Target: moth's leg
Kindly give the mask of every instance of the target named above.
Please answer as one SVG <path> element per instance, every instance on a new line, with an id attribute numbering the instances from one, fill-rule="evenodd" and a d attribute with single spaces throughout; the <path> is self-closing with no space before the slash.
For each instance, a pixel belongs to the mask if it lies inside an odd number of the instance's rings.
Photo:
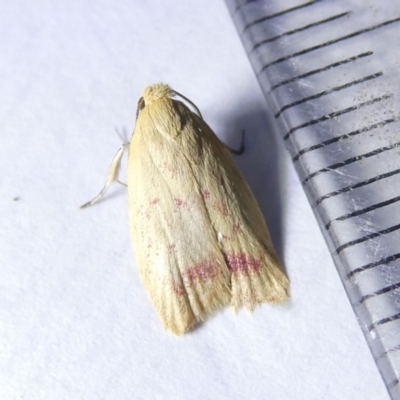
<path id="1" fill-rule="evenodd" d="M 242 133 L 242 137 L 241 144 L 239 148 L 240 149 L 233 149 L 228 146 L 229 145 L 224 144 L 227 149 L 232 153 L 238 155 L 240 155 L 244 153 L 245 147 L 245 132 L 243 129 Z"/>
<path id="2" fill-rule="evenodd" d="M 127 186 L 123 183 L 118 180 L 119 172 L 123 155 L 130 143 L 124 143 L 118 150 L 111 163 L 108 173 L 105 185 L 97 196 L 96 196 L 90 201 L 82 205 L 80 208 L 85 208 L 92 205 L 101 200 L 108 188 L 112 183 L 117 182 L 121 184 Z"/>

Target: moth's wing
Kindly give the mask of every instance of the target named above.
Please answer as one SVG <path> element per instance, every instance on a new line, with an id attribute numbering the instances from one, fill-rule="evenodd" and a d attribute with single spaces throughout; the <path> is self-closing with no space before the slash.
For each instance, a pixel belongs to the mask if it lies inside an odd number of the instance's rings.
<path id="1" fill-rule="evenodd" d="M 230 303 L 230 273 L 218 242 L 216 234 L 211 224 L 203 193 L 195 177 L 200 174 L 201 160 L 204 154 L 196 141 L 199 137 L 193 130 L 192 113 L 185 107 L 180 110 L 174 110 L 174 101 L 165 98 L 145 107 L 138 118 L 134 134 L 130 145 L 128 167 L 128 183 L 130 220 L 136 257 L 141 276 L 151 300 L 166 328 L 177 334 L 181 334 L 190 328 L 197 320 L 202 319 L 217 308 Z"/>
<path id="2" fill-rule="evenodd" d="M 140 114 L 130 148 L 128 186 L 130 201 L 131 226 L 139 269 L 151 299 L 166 327 L 176 333 L 183 333 L 198 319 L 202 319 L 216 308 L 230 302 L 235 309 L 244 306 L 250 309 L 263 302 L 278 302 L 287 299 L 288 281 L 273 247 L 263 216 L 252 193 L 233 162 L 227 150 L 203 120 L 190 112 L 183 104 L 164 98 L 146 107 Z"/>
<path id="3" fill-rule="evenodd" d="M 212 225 L 219 239 L 219 244 L 231 273 L 231 287 L 232 295 L 231 304 L 235 309 L 244 306 L 251 310 L 258 304 L 264 302 L 281 302 L 287 298 L 289 282 L 273 246 L 268 229 L 261 211 L 250 189 L 232 159 L 228 151 L 202 119 L 197 118 L 196 125 L 201 132 L 201 136 L 204 159 L 202 168 L 194 168 L 196 179 L 200 185 L 207 210 Z"/>

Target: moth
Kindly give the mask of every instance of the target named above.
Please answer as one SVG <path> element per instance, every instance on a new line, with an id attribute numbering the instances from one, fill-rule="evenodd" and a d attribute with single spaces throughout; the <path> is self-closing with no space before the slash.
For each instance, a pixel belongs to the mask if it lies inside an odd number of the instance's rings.
<path id="1" fill-rule="evenodd" d="M 165 84 L 159 83 L 146 88 L 138 103 L 136 125 L 129 147 L 127 184 L 129 200 L 129 218 L 137 263 L 143 283 L 156 310 L 166 329 L 178 335 L 183 334 L 199 321 L 203 320 L 221 306 L 230 305 L 236 310 L 242 307 L 252 310 L 262 302 L 281 302 L 287 299 L 289 282 L 273 246 L 263 215 L 250 189 L 232 159 L 228 147 L 221 142 L 203 119 L 199 110 L 192 102 Z M 119 166 L 126 144 L 118 152 L 111 166 L 106 184 L 98 196 L 82 207 L 88 206 L 99 200 L 109 185 L 118 179 Z M 175 98 L 184 99 L 193 109 Z"/>

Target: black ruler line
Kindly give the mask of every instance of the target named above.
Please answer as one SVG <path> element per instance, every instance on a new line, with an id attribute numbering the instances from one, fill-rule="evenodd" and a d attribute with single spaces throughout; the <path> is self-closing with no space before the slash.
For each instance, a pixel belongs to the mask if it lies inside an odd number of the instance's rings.
<path id="1" fill-rule="evenodd" d="M 363 209 L 355 211 L 351 213 L 346 214 L 340 217 L 336 218 L 332 220 L 327 224 L 326 223 L 325 227 L 327 230 L 331 227 L 332 223 L 336 221 L 343 221 L 350 218 L 361 215 L 392 204 L 397 202 L 400 201 L 400 196 L 395 197 L 379 203 L 377 203 Z"/>
<path id="2" fill-rule="evenodd" d="M 254 45 L 251 51 L 253 51 L 259 47 L 265 44 L 270 43 L 283 37 L 292 35 L 296 33 L 301 32 L 314 27 L 330 22 L 343 17 L 349 14 L 351 12 L 343 12 L 345 13 L 338 14 L 326 19 L 322 20 L 294 29 L 290 31 L 285 32 L 273 37 L 263 40 L 259 42 Z"/>
<path id="3" fill-rule="evenodd" d="M 391 322 L 400 319 L 400 313 L 399 313 L 390 317 L 384 318 L 372 324 L 369 328 L 368 327 L 369 331 L 371 331 L 377 326 L 385 324 L 389 322 Z"/>
<path id="4" fill-rule="evenodd" d="M 375 176 L 376 177 L 371 178 L 350 186 L 346 187 L 343 188 L 333 192 L 331 192 L 318 198 L 315 204 L 318 205 L 323 201 L 327 199 L 335 196 L 341 194 L 346 193 L 352 190 L 371 184 L 375 182 L 395 175 L 400 173 L 400 169 L 396 169 L 387 173 Z"/>
<path id="5" fill-rule="evenodd" d="M 396 379 L 394 380 L 387 385 L 388 388 L 391 388 L 399 384 L 400 382 L 400 380 L 398 379 Z"/>
<path id="6" fill-rule="evenodd" d="M 330 94 L 338 91 L 343 90 L 355 85 L 374 79 L 383 75 L 382 71 L 376 73 L 345 84 L 330 89 L 316 94 L 315 95 L 309 96 L 294 102 L 281 107 L 279 111 L 275 114 L 275 118 L 278 118 L 282 113 L 284 111 L 295 106 L 302 104 L 308 101 L 314 100 Z"/>
<path id="7" fill-rule="evenodd" d="M 388 25 L 400 21 L 400 17 L 392 19 L 359 31 L 354 32 L 350 34 L 320 44 L 291 54 L 280 58 L 268 63 L 264 65 L 258 73 L 259 74 L 271 66 L 308 53 L 317 50 L 321 49 L 340 42 L 346 40 L 353 38 L 362 34 L 370 32 L 377 29 Z"/>
<path id="8" fill-rule="evenodd" d="M 328 172 L 361 160 L 378 155 L 378 154 L 394 149 L 399 146 L 400 146 L 400 142 L 397 142 L 392 145 L 373 150 L 373 151 L 356 156 L 347 159 L 316 171 L 308 175 L 302 182 L 303 185 L 308 183 L 309 180 L 322 173 Z"/>
<path id="9" fill-rule="evenodd" d="M 360 299 L 360 303 L 362 303 L 371 298 L 374 297 L 390 292 L 396 289 L 400 288 L 400 283 L 396 283 L 391 285 L 374 292 L 364 296 Z"/>
<path id="10" fill-rule="evenodd" d="M 258 0 L 248 0 L 243 3 L 238 5 L 237 5 L 235 9 L 234 8 L 234 13 L 236 13 L 241 7 L 246 6 L 249 4 L 254 2 Z"/>
<path id="11" fill-rule="evenodd" d="M 379 260 L 365 265 L 357 268 L 350 272 L 347 276 L 348 279 L 350 279 L 355 275 L 359 273 L 363 272 L 381 265 L 385 265 L 389 264 L 389 263 L 397 260 L 400 259 L 400 253 L 396 253 L 387 257 L 385 257 Z"/>
<path id="12" fill-rule="evenodd" d="M 358 55 L 339 61 L 314 70 L 309 71 L 306 73 L 290 78 L 280 82 L 271 87 L 270 92 L 281 86 L 301 79 L 306 78 L 315 74 L 321 73 L 326 71 L 357 60 L 361 58 L 369 56 L 373 54 L 372 50 L 367 52 L 358 54 Z"/>
<path id="13" fill-rule="evenodd" d="M 309 147 L 303 149 L 298 152 L 297 155 L 292 158 L 292 162 L 297 162 L 300 157 L 308 152 L 316 150 L 325 147 L 329 145 L 346 139 L 372 130 L 378 128 L 380 128 L 386 125 L 397 121 L 397 119 L 391 118 L 392 119 L 382 120 L 381 122 L 373 124 L 345 134 L 329 139 L 325 141 Z"/>
<path id="14" fill-rule="evenodd" d="M 384 357 L 388 357 L 390 354 L 391 353 L 395 352 L 400 350 L 400 344 L 392 347 L 388 350 L 381 354 L 377 359 L 377 361 Z"/>
<path id="15" fill-rule="evenodd" d="M 345 249 L 350 247 L 364 242 L 375 238 L 381 236 L 382 236 L 400 229 L 400 224 L 388 228 L 368 235 L 367 235 L 355 240 L 351 241 L 348 242 L 336 248 L 336 251 L 338 254 Z"/>
<path id="16" fill-rule="evenodd" d="M 282 139 L 286 140 L 296 131 L 303 128 L 316 124 L 353 111 L 358 110 L 362 108 L 392 97 L 392 95 L 384 95 L 384 96 L 360 103 L 354 106 L 349 107 L 345 109 L 333 112 L 329 114 L 326 114 L 320 117 L 306 122 L 300 125 L 294 127 L 289 130 Z"/>
<path id="17" fill-rule="evenodd" d="M 274 14 L 268 15 L 258 19 L 248 24 L 243 28 L 242 33 L 242 34 L 249 28 L 259 23 L 261 23 L 270 19 L 284 15 L 294 11 L 308 7 L 313 5 L 323 0 L 313 0 L 315 1 L 305 3 L 298 6 L 293 7 L 276 13 Z"/>

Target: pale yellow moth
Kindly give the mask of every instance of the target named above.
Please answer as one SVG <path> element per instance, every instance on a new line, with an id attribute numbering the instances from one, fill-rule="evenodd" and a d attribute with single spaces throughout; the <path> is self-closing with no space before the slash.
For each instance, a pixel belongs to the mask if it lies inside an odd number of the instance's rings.
<path id="1" fill-rule="evenodd" d="M 217 137 L 206 123 L 195 105 L 165 84 L 159 83 L 146 88 L 138 103 L 138 112 L 136 125 L 129 147 L 128 170 L 128 184 L 130 224 L 137 262 L 141 277 L 152 302 L 166 329 L 176 334 L 182 334 L 219 307 L 230 304 L 235 310 L 243 306 L 252 311 L 258 304 L 265 302 L 280 302 L 287 299 L 289 283 L 274 249 L 264 218 L 252 193 L 232 160 L 228 149 Z M 109 184 L 116 180 L 125 144 L 117 154 L 111 166 L 106 185 L 97 197 L 83 206 L 92 204 L 101 198 Z M 194 107 L 194 112 L 173 96 L 180 96 Z"/>

